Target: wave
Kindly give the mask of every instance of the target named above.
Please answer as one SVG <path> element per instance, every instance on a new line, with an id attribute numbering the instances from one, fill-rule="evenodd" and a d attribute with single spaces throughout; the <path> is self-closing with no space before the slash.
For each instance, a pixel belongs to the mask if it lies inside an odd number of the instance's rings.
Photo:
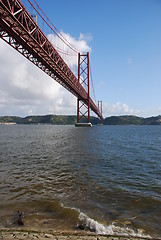
<path id="1" fill-rule="evenodd" d="M 114 222 L 108 226 L 101 223 L 91 218 L 82 212 L 78 209 L 73 207 L 74 208 L 70 207 L 63 206 L 65 205 L 61 203 L 61 207 L 65 210 L 66 208 L 70 212 L 70 216 L 74 215 L 77 219 L 77 223 L 76 227 L 80 229 L 89 231 L 94 232 L 99 235 L 108 235 L 127 236 L 132 237 L 147 238 L 151 239 L 153 237 L 149 236 L 151 235 L 145 234 L 143 229 L 137 229 L 137 231 L 133 230 L 132 228 L 126 227 L 120 227 L 115 225 Z"/>
<path id="2" fill-rule="evenodd" d="M 79 216 L 79 220 L 81 224 L 85 226 L 85 228 L 91 230 L 89 231 L 95 232 L 100 235 L 116 235 L 127 236 L 138 237 L 151 238 L 151 236 L 149 235 L 144 234 L 142 229 L 138 229 L 136 233 L 133 229 L 127 228 L 129 227 L 124 228 L 117 226 L 115 226 L 113 222 L 110 226 L 106 226 L 90 218 L 85 214 L 81 212 L 80 212 Z"/>
<path id="3" fill-rule="evenodd" d="M 72 230 L 76 227 L 78 230 L 82 230 L 94 232 L 99 235 L 110 235 L 125 236 L 138 237 L 151 238 L 151 236 L 144 233 L 144 230 L 140 229 L 136 231 L 128 227 L 123 227 L 117 226 L 113 223 L 109 225 L 105 225 L 91 218 L 82 212 L 78 209 L 73 207 L 68 207 L 63 204 L 57 200 L 53 201 L 37 200 L 38 201 L 19 202 L 18 206 L 21 213 L 23 213 L 25 226 L 29 228 L 31 227 L 40 228 L 54 228 L 53 227 L 60 229 L 68 229 Z M 0 205 L 0 207 L 5 211 L 1 211 L 0 216 L 0 228 L 5 226 L 10 227 L 15 227 L 17 223 L 17 205 L 12 204 Z"/>

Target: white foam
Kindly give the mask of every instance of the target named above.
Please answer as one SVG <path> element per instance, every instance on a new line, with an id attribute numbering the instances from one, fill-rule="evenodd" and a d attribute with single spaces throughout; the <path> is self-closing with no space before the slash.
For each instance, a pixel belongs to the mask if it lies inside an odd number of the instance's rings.
<path id="1" fill-rule="evenodd" d="M 149 235 L 144 234 L 142 230 L 138 230 L 138 232 L 136 232 L 132 229 L 128 228 L 129 227 L 124 228 L 117 226 L 115 226 L 113 222 L 111 225 L 107 226 L 104 225 L 99 223 L 96 221 L 90 218 L 86 215 L 84 213 L 80 213 L 79 216 L 79 220 L 85 224 L 90 230 L 94 231 L 98 234 L 105 235 L 120 235 L 129 236 L 142 237 L 151 238 L 151 236 Z"/>

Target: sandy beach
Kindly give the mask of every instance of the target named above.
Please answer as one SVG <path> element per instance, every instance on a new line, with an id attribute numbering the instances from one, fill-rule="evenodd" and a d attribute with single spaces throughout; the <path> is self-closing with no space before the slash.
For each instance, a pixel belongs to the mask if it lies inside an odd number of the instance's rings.
<path id="1" fill-rule="evenodd" d="M 133 240 L 150 239 L 148 238 L 140 237 L 120 236 L 100 235 L 95 234 L 93 233 L 87 232 L 81 231 L 83 232 L 78 232 L 72 231 L 68 232 L 58 231 L 55 232 L 51 230 L 52 231 L 46 232 L 41 232 L 28 230 L 12 229 L 8 229 L 4 228 L 6 229 L 0 229 L 0 240 L 10 240 L 14 239 L 31 240 L 38 239 L 42 240 L 46 239 L 57 240 L 130 240 L 128 239 Z M 149 238 L 152 239 L 157 239 L 155 238 Z"/>

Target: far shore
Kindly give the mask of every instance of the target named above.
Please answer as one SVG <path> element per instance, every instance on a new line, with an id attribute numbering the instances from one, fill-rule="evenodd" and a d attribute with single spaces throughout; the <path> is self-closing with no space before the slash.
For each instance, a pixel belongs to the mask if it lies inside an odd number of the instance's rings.
<path id="1" fill-rule="evenodd" d="M 75 115 L 42 115 L 38 116 L 36 115 L 34 116 L 19 117 L 15 116 L 0 116 L 0 123 L 9 124 L 43 124 L 62 125 L 75 125 L 77 118 Z M 122 116 L 115 116 L 107 117 L 103 119 L 103 125 L 161 125 L 161 115 L 155 117 L 151 117 L 145 118 L 132 115 L 124 115 Z M 92 125 L 97 125 L 99 124 L 98 119 L 97 117 L 91 116 L 90 121 Z M 81 123 L 85 123 L 87 121 L 83 118 Z"/>
<path id="2" fill-rule="evenodd" d="M 1 125 L 16 125 L 16 123 L 14 122 L 0 122 Z"/>

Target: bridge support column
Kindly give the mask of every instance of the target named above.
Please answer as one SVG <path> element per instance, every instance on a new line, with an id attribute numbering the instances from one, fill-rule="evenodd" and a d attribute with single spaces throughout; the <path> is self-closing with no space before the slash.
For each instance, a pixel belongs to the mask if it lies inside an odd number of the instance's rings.
<path id="1" fill-rule="evenodd" d="M 103 121 L 102 112 L 102 101 L 98 101 L 98 110 L 100 111 L 101 115 L 101 117 L 98 117 L 98 125 L 103 125 Z"/>
<path id="2" fill-rule="evenodd" d="M 90 122 L 90 90 L 89 73 L 89 52 L 86 54 L 78 54 L 78 80 L 85 89 L 87 92 L 87 97 L 86 101 L 82 101 L 82 99 L 78 98 L 77 101 L 77 124 L 76 122 L 75 126 L 87 126 L 91 127 L 92 125 Z"/>

